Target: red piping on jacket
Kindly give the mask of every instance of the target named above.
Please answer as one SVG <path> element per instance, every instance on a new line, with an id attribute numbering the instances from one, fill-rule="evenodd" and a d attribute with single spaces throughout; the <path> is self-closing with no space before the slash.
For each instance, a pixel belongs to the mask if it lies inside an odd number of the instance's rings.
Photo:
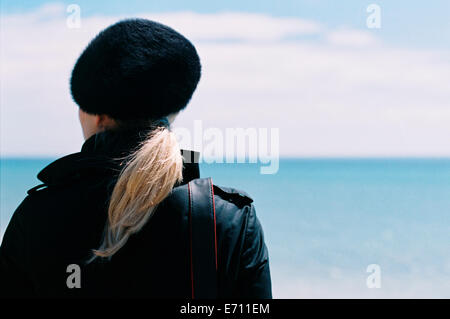
<path id="1" fill-rule="evenodd" d="M 213 182 L 211 177 L 211 183 L 212 201 L 213 210 L 214 220 L 214 230 L 215 248 L 215 257 L 216 271 L 218 270 L 217 247 L 217 242 L 216 225 L 216 220 L 215 203 L 214 197 Z"/>
<path id="2" fill-rule="evenodd" d="M 191 282 L 191 296 L 193 300 L 194 298 L 194 284 L 193 279 L 194 281 L 193 274 L 193 261 L 192 236 L 192 213 L 191 204 L 192 206 L 191 193 L 190 186 L 188 183 L 188 188 L 189 208 L 189 231 L 190 251 L 190 262 Z"/>
<path id="3" fill-rule="evenodd" d="M 193 300 L 194 298 L 194 284 L 193 263 L 193 259 L 192 236 L 192 202 L 190 185 L 188 184 L 189 210 L 189 228 L 190 250 L 190 255 L 191 289 L 191 294 Z M 216 218 L 215 205 L 213 185 L 212 178 L 211 181 L 211 186 L 212 202 L 214 221 L 214 229 L 215 251 L 215 258 L 216 272 L 218 268 L 217 249 L 217 241 L 216 222 Z"/>

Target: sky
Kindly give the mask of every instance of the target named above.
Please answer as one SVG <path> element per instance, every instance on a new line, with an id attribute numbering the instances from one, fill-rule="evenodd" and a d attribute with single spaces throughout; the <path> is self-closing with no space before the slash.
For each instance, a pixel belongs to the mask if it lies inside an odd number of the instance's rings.
<path id="1" fill-rule="evenodd" d="M 57 156 L 78 151 L 83 141 L 77 117 L 77 106 L 70 98 L 69 83 L 70 73 L 78 56 L 94 36 L 105 27 L 123 18 L 139 16 L 155 20 L 169 25 L 189 38 L 197 48 L 204 68 L 200 84 L 189 105 L 175 121 L 174 126 L 192 128 L 194 120 L 202 120 L 204 128 L 279 128 L 281 157 L 450 157 L 450 34 L 450 1 L 343 1 L 321 0 L 289 1 L 137 1 L 62 1 L 58 2 L 5 0 L 1 2 L 0 55 L 0 156 Z M 374 3 L 380 6 L 381 29 L 367 28 L 367 7 Z M 74 3 L 80 6 L 81 28 L 69 28 L 67 6 Z"/>

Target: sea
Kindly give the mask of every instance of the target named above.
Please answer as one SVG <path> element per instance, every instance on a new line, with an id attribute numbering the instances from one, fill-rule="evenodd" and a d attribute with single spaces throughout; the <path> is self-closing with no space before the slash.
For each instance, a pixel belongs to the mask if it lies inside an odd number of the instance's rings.
<path id="1" fill-rule="evenodd" d="M 278 173 L 271 175 L 260 174 L 260 164 L 201 164 L 200 168 L 202 177 L 212 176 L 214 184 L 242 189 L 253 198 L 258 218 L 263 226 L 265 239 L 269 254 L 274 298 L 450 298 L 450 158 L 285 158 L 280 160 Z M 55 158 L 1 158 L 0 163 L 0 239 L 3 234 L 14 211 L 26 195 L 26 191 L 39 183 L 35 175 Z"/>

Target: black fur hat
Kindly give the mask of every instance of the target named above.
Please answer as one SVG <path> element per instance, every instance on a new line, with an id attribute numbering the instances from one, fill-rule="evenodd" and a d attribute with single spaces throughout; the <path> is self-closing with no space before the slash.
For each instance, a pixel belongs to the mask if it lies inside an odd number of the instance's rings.
<path id="1" fill-rule="evenodd" d="M 117 23 L 100 32 L 90 43 L 78 59 L 72 72 L 71 81 L 71 92 L 74 100 L 83 111 L 92 114 L 106 114 L 118 120 L 143 119 L 157 119 L 181 110 L 186 106 L 195 90 L 201 74 L 201 67 L 199 58 L 196 50 L 189 40 L 174 30 L 162 24 L 143 19 L 129 19 Z"/>

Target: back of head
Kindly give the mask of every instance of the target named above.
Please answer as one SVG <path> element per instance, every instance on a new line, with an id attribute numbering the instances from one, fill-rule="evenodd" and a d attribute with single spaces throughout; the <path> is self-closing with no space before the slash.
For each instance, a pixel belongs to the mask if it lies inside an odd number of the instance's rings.
<path id="1" fill-rule="evenodd" d="M 152 129 L 147 138 L 130 156 L 119 177 L 111 196 L 108 209 L 108 217 L 103 238 L 99 248 L 94 251 L 94 257 L 110 257 L 123 247 L 130 236 L 140 230 L 152 215 L 159 203 L 166 198 L 176 183 L 181 181 L 183 164 L 180 150 L 174 134 L 170 131 L 166 116 L 179 111 L 186 106 L 196 88 L 201 72 L 200 60 L 194 47 L 185 37 L 168 27 L 152 21 L 141 19 L 119 21 L 98 34 L 91 42 L 78 59 L 73 70 L 71 80 L 71 92 L 75 101 L 83 111 L 90 114 L 107 115 L 123 125 L 141 125 L 146 122 Z"/>
<path id="2" fill-rule="evenodd" d="M 94 38 L 78 59 L 73 70 L 71 80 L 71 90 L 73 98 L 82 110 L 91 114 L 106 114 L 115 119 L 123 120 L 148 118 L 157 119 L 179 111 L 186 106 L 195 90 L 201 74 L 201 67 L 198 55 L 194 47 L 189 40 L 174 30 L 159 23 L 143 19 L 127 19 L 119 22 L 105 29 Z"/>

